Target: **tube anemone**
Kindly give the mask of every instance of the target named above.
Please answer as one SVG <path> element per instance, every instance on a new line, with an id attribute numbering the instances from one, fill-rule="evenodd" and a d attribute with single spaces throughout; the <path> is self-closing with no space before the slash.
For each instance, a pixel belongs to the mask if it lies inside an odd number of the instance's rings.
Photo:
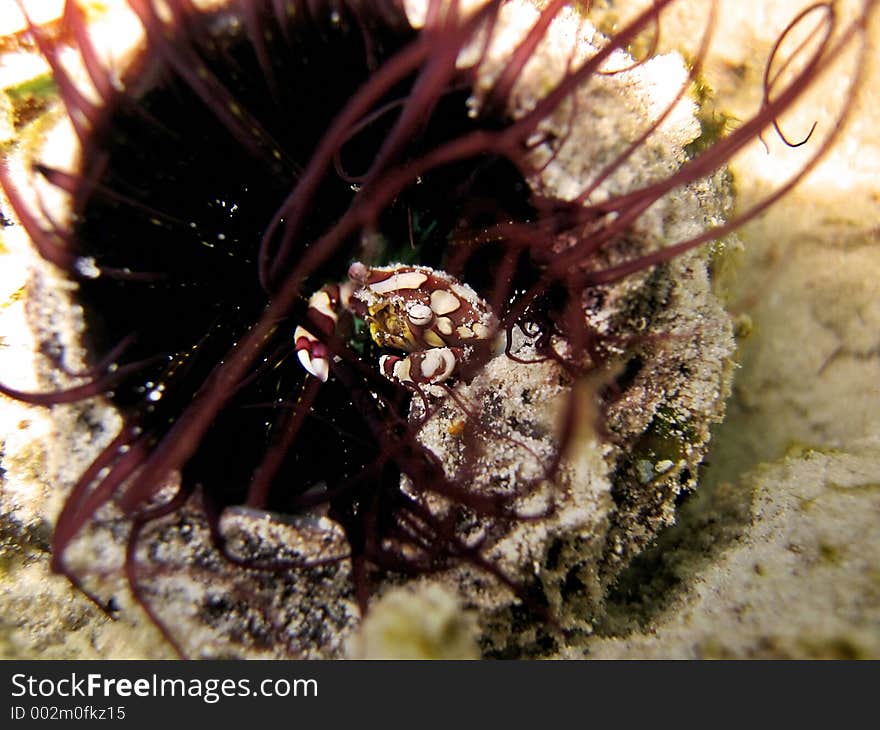
<path id="1" fill-rule="evenodd" d="M 0 176 L 10 203 L 41 257 L 77 283 L 76 302 L 83 306 L 88 369 L 74 385 L 39 395 L 0 385 L 0 393 L 38 405 L 66 404 L 101 395 L 121 414 L 122 425 L 77 477 L 55 524 L 52 565 L 105 609 L 110 604 L 106 576 L 121 571 L 134 598 L 182 655 L 254 650 L 279 655 L 333 655 L 379 587 L 435 575 L 481 611 L 484 650 L 496 653 L 545 652 L 583 632 L 619 568 L 673 518 L 675 497 L 690 488 L 729 383 L 730 326 L 708 293 L 706 259 L 691 252 L 728 234 L 790 189 L 823 156 L 835 134 L 813 145 L 796 175 L 752 208 L 730 219 L 720 167 L 779 117 L 839 52 L 860 37 L 860 23 L 842 26 L 827 3 L 793 21 L 820 15 L 819 39 L 806 58 L 766 74 L 763 103 L 755 115 L 693 157 L 684 150 L 700 134 L 687 96 L 715 29 L 714 3 L 692 67 L 664 58 L 634 61 L 624 51 L 646 31 L 657 29 L 671 0 L 658 0 L 606 39 L 568 2 L 394 2 L 217 2 L 127 0 L 125 7 L 144 35 L 143 50 L 122 68 L 109 62 L 78 4 L 67 3 L 58 39 L 32 25 L 31 34 L 53 73 L 78 152 L 69 166 L 38 155 L 24 186 L 7 167 Z M 351 262 L 431 266 L 474 288 L 500 322 L 498 348 L 473 353 L 454 382 L 410 388 L 389 380 L 376 367 L 383 350 L 355 317 L 352 327 L 321 333 L 331 372 L 327 384 L 307 374 L 293 355 L 295 327 L 313 321 L 307 298 L 328 283 L 344 281 Z M 212 626 L 227 637 L 222 650 L 172 620 L 174 598 L 198 585 L 200 597 L 183 601 L 195 626 Z M 96 557 L 107 539 L 123 547 L 122 565 Z M 665 69 L 677 82 L 653 96 L 649 82 Z M 697 314 L 681 315 L 685 279 Z M 64 217 L 45 201 L 63 195 Z M 69 47 L 78 52 L 76 69 L 64 59 Z M 619 140 L 601 128 L 610 119 Z M 44 348 L 60 364 L 65 353 Z"/>

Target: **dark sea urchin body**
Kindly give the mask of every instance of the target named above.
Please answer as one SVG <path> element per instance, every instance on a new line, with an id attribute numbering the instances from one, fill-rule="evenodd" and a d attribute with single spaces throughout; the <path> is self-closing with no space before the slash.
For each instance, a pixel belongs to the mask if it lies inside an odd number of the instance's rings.
<path id="1" fill-rule="evenodd" d="M 56 523 L 53 566 L 106 606 L 120 571 L 137 601 L 183 654 L 335 655 L 378 585 L 433 576 L 480 610 L 486 652 L 544 652 L 584 631 L 619 569 L 673 519 L 676 496 L 691 486 L 729 382 L 730 330 L 709 290 L 705 258 L 684 253 L 724 235 L 782 194 L 819 159 L 834 135 L 817 144 L 795 179 L 736 220 L 723 221 L 725 188 L 702 181 L 775 119 L 859 29 L 837 27 L 831 6 L 817 5 L 822 42 L 783 84 L 773 77 L 759 114 L 694 158 L 681 150 L 696 134 L 665 147 L 664 122 L 680 104 L 699 66 L 684 74 L 658 117 L 641 121 L 634 111 L 644 96 L 616 102 L 615 112 L 636 117 L 613 150 L 578 136 L 602 98 L 622 94 L 616 80 L 649 68 L 650 61 L 624 69 L 614 52 L 654 25 L 671 0 L 658 1 L 609 40 L 592 33 L 566 2 L 550 2 L 539 12 L 526 2 L 486 2 L 465 13 L 456 2 L 424 2 L 420 22 L 395 2 L 223 2 L 199 11 L 190 0 L 129 0 L 147 33 L 146 50 L 119 81 L 102 64 L 79 10 L 70 2 L 64 24 L 101 102 L 89 101 L 60 62 L 60 40 L 32 31 L 51 66 L 83 153 L 79 171 L 62 171 L 38 159 L 33 174 L 71 195 L 73 215 L 63 224 L 23 194 L 6 169 L 2 179 L 10 201 L 41 255 L 79 282 L 75 300 L 83 305 L 91 373 L 85 385 L 39 396 L 3 388 L 4 393 L 46 406 L 105 395 L 124 423 L 79 476 Z M 322 284 L 343 280 L 352 260 L 415 263 L 442 269 L 471 285 L 493 307 L 507 340 L 506 353 L 485 353 L 453 387 L 429 386 L 414 394 L 378 372 L 380 349 L 359 326 L 327 336 L 332 376 L 325 385 L 305 373 L 293 355 L 293 330 L 309 317 L 304 300 Z M 562 27 L 582 34 L 561 56 L 547 38 Z M 496 39 L 522 21 L 531 22 L 500 51 Z M 46 342 L 45 352 L 58 363 L 66 356 Z"/>

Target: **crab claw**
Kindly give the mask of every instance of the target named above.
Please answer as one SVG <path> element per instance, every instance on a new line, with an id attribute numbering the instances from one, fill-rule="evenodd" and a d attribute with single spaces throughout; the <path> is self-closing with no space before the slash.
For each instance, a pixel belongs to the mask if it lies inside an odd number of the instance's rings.
<path id="1" fill-rule="evenodd" d="M 329 376 L 329 361 L 327 347 L 307 330 L 301 326 L 297 326 L 294 335 L 295 347 L 298 359 L 306 371 L 323 382 L 326 382 Z"/>
<path id="2" fill-rule="evenodd" d="M 402 383 L 410 383 L 427 385 L 441 383 L 448 379 L 455 371 L 464 354 L 462 348 L 439 347 L 413 353 L 403 358 L 391 355 L 384 355 L 380 357 L 379 367 L 382 374 L 390 380 Z"/>

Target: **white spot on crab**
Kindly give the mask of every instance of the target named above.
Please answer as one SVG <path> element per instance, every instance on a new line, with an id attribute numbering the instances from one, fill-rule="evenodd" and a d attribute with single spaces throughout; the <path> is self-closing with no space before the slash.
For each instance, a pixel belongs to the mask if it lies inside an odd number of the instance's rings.
<path id="1" fill-rule="evenodd" d="M 337 314 L 332 304 L 329 294 L 322 289 L 312 295 L 309 300 L 309 307 L 315 310 L 328 318 L 335 323 L 337 320 Z"/>
<path id="2" fill-rule="evenodd" d="M 490 328 L 480 322 L 473 324 L 472 329 L 475 336 L 479 339 L 487 339 L 491 336 L 492 332 Z"/>
<path id="3" fill-rule="evenodd" d="M 401 382 L 411 381 L 411 362 L 409 358 L 405 358 L 398 361 L 394 364 L 393 374 Z"/>
<path id="4" fill-rule="evenodd" d="M 430 307 L 437 315 L 444 315 L 457 310 L 461 305 L 461 300 L 451 292 L 439 289 L 432 292 L 430 296 L 431 303 Z"/>
<path id="5" fill-rule="evenodd" d="M 449 290 L 462 301 L 471 305 L 474 309 L 479 310 L 483 309 L 485 304 L 475 290 L 465 283 L 455 281 L 449 286 Z"/>
<path id="6" fill-rule="evenodd" d="M 411 382 L 411 363 L 409 358 L 400 359 L 387 355 L 382 355 L 379 360 L 379 366 L 382 373 L 388 374 L 388 370 L 387 365 L 390 359 L 394 359 L 391 369 L 391 376 L 400 382 Z"/>
<path id="7" fill-rule="evenodd" d="M 452 320 L 447 317 L 439 317 L 436 321 L 436 326 L 438 331 L 443 335 L 447 336 L 452 335 L 453 331 L 453 325 Z"/>
<path id="8" fill-rule="evenodd" d="M 369 284 L 369 289 L 377 294 L 384 294 L 395 291 L 420 288 L 427 279 L 427 275 L 414 271 L 396 273 L 382 281 Z"/>

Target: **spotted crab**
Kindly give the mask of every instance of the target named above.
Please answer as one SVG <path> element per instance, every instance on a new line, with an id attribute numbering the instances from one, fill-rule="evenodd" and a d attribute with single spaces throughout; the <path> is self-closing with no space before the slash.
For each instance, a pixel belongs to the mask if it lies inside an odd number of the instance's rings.
<path id="1" fill-rule="evenodd" d="M 308 299 L 309 319 L 323 335 L 336 333 L 342 313 L 348 313 L 366 321 L 373 340 L 378 346 L 410 353 L 403 357 L 386 354 L 379 358 L 379 371 L 390 380 L 414 386 L 440 384 L 452 377 L 478 351 L 491 346 L 498 328 L 498 321 L 490 306 L 470 287 L 445 272 L 427 267 L 401 264 L 371 267 L 356 261 L 349 268 L 347 282 L 325 284 Z M 328 380 L 330 369 L 330 353 L 321 339 L 303 326 L 298 326 L 294 332 L 295 347 L 299 361 L 307 372 L 323 381 Z"/>

